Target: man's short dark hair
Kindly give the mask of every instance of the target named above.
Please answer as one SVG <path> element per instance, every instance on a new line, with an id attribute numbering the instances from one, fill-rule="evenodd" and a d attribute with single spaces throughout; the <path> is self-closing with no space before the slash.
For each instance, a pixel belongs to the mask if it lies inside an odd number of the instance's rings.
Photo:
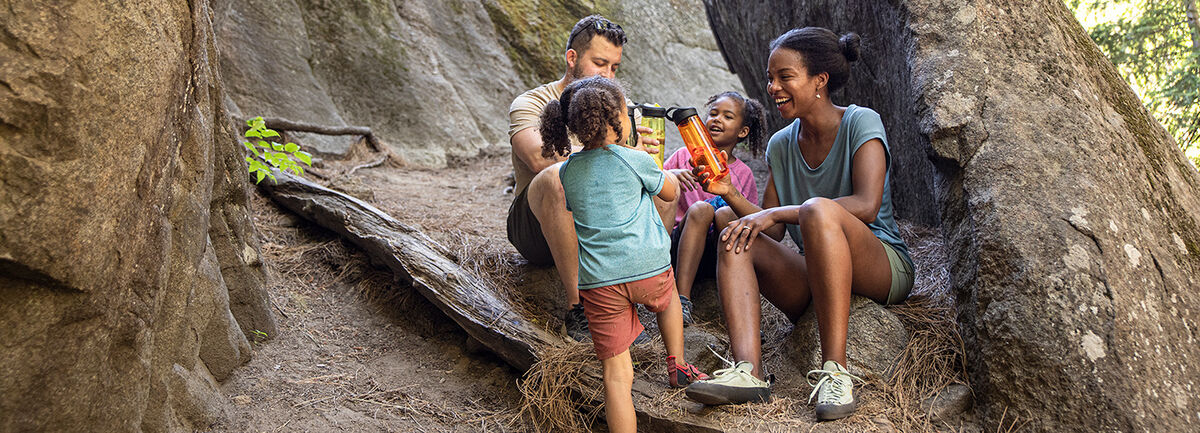
<path id="1" fill-rule="evenodd" d="M 568 38 L 567 49 L 573 49 L 578 53 L 582 54 L 588 48 L 591 41 L 595 35 L 601 35 L 608 41 L 615 46 L 620 47 L 626 42 L 626 36 L 622 27 L 599 15 L 591 15 L 584 18 L 577 22 L 573 28 Z"/>

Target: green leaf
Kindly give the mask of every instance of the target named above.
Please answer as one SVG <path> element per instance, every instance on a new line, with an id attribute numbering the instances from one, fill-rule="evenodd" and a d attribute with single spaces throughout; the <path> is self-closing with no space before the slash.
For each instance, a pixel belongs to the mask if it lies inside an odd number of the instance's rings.
<path id="1" fill-rule="evenodd" d="M 293 154 L 298 160 L 310 166 L 312 165 L 311 155 L 306 152 L 300 151 Z"/>
<path id="2" fill-rule="evenodd" d="M 278 151 L 282 151 L 284 150 L 284 146 L 282 144 L 276 143 L 271 143 L 271 147 L 275 150 Z"/>
<path id="3" fill-rule="evenodd" d="M 266 129 L 262 131 L 262 136 L 265 137 L 276 137 L 280 135 L 279 133 L 271 129 Z"/>
<path id="4" fill-rule="evenodd" d="M 262 136 L 260 132 L 255 129 L 251 129 L 246 131 L 247 132 L 243 135 L 246 137 L 252 137 L 261 138 Z"/>
<path id="5" fill-rule="evenodd" d="M 263 179 L 267 174 L 266 172 L 259 170 L 261 171 L 257 171 L 257 175 L 256 184 L 261 182 Z M 274 176 L 271 177 L 274 179 Z"/>
<path id="6" fill-rule="evenodd" d="M 264 148 L 269 149 L 271 148 L 270 143 L 260 140 L 255 144 Z"/>
<path id="7" fill-rule="evenodd" d="M 299 146 L 294 143 L 288 142 L 284 147 L 285 152 L 293 153 L 299 150 Z"/>

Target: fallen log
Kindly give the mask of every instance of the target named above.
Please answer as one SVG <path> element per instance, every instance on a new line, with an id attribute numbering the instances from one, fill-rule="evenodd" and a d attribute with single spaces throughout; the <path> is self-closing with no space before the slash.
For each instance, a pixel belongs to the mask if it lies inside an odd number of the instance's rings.
<path id="1" fill-rule="evenodd" d="M 301 216 L 341 235 L 364 250 L 374 261 L 387 267 L 403 279 L 411 281 L 414 288 L 458 324 L 469 334 L 513 366 L 525 371 L 534 364 L 538 348 L 563 340 L 519 316 L 513 304 L 447 258 L 450 254 L 446 249 L 415 228 L 402 223 L 374 207 L 353 197 L 328 189 L 287 173 L 276 172 L 277 183 L 265 182 L 258 184 L 272 199 Z"/>
<path id="2" fill-rule="evenodd" d="M 415 289 L 472 336 L 515 368 L 527 372 L 538 359 L 541 349 L 564 343 L 563 338 L 544 329 L 517 313 L 517 308 L 511 301 L 449 259 L 450 252 L 417 229 L 402 223 L 376 208 L 351 196 L 326 188 L 294 175 L 276 171 L 277 183 L 265 182 L 259 184 L 259 188 L 275 201 L 306 219 L 341 235 L 365 251 L 374 262 L 386 266 L 399 277 L 410 282 Z M 721 432 L 710 421 L 693 414 L 651 409 L 638 405 L 636 409 L 639 426 L 650 431 L 700 433 Z M 650 401 L 656 393 L 667 392 L 663 386 L 636 379 L 634 385 L 635 401 Z M 602 402 L 583 397 L 582 405 L 599 406 Z M 600 383 L 598 370 L 582 373 L 593 377 L 593 383 Z M 576 395 L 583 396 L 594 390 L 575 389 Z"/>

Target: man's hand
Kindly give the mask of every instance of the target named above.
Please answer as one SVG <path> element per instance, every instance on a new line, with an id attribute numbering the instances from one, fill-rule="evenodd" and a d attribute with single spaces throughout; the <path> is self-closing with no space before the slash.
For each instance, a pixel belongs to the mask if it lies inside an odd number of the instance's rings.
<path id="1" fill-rule="evenodd" d="M 659 147 L 660 142 L 656 139 L 648 137 L 653 131 L 651 128 L 643 126 L 637 126 L 636 129 L 639 135 L 638 145 L 634 149 L 642 150 L 649 154 L 658 154 L 660 151 Z"/>

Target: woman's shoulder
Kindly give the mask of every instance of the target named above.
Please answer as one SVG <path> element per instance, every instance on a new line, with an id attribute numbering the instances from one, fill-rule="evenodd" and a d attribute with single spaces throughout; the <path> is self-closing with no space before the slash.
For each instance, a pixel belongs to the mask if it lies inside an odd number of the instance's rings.
<path id="1" fill-rule="evenodd" d="M 869 127 L 877 125 L 882 126 L 882 122 L 880 114 L 874 110 L 868 107 L 857 106 L 853 104 L 847 107 L 846 120 L 850 126 L 859 127 Z"/>

